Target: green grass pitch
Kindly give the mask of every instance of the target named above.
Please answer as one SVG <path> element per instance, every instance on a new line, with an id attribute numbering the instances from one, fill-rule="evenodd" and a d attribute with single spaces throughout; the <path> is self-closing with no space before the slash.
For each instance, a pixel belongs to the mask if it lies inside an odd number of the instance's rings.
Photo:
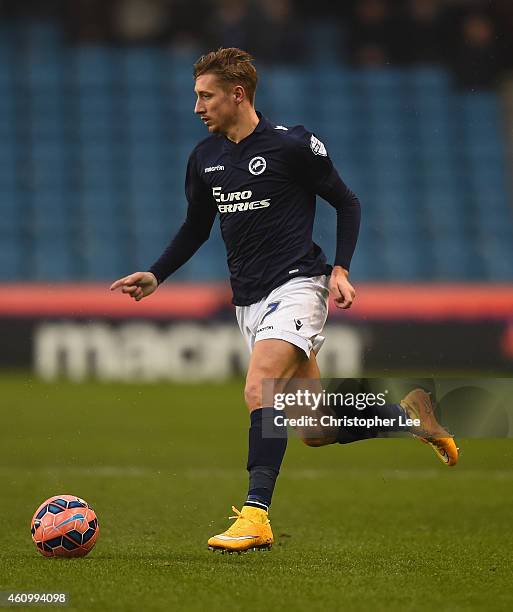
<path id="1" fill-rule="evenodd" d="M 219 385 L 43 384 L 19 375 L 0 377 L 2 420 L 0 426 L 0 590 L 68 592 L 71 610 L 251 610 L 274 609 L 313 610 L 513 610 L 512 566 L 513 440 L 461 440 L 461 462 L 455 469 L 445 468 L 428 447 L 409 439 L 368 441 L 342 447 L 306 448 L 296 439 L 291 439 L 277 488 L 271 514 L 276 543 L 271 551 L 228 556 L 207 551 L 206 538 L 226 528 L 232 503 L 240 508 L 247 485 L 245 466 L 248 419 L 242 400 L 242 382 Z M 87 558 L 72 560 L 42 558 L 32 544 L 28 524 L 37 505 L 49 496 L 65 492 L 86 498 L 97 512 L 102 529 L 96 547 Z"/>

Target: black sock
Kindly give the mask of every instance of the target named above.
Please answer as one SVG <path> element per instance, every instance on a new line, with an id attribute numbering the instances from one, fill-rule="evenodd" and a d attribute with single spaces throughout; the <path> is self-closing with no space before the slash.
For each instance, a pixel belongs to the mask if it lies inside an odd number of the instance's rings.
<path id="1" fill-rule="evenodd" d="M 407 427 L 399 425 L 399 417 L 401 417 L 403 423 L 408 416 L 405 410 L 398 404 L 387 404 L 380 406 L 368 406 L 363 410 L 350 409 L 345 411 L 345 416 L 349 419 L 353 418 L 366 419 L 388 419 L 392 421 L 393 425 L 359 426 L 355 426 L 347 427 L 341 426 L 338 433 L 337 440 L 340 444 L 345 444 L 361 440 L 376 438 L 382 433 L 404 431 L 402 432 L 410 431 Z"/>
<path id="2" fill-rule="evenodd" d="M 249 431 L 249 444 L 247 469 L 249 473 L 249 486 L 246 504 L 267 510 L 270 505 L 275 484 L 285 452 L 287 444 L 287 428 L 274 426 L 274 417 L 280 413 L 271 407 L 258 409 L 251 412 L 251 425 Z"/>

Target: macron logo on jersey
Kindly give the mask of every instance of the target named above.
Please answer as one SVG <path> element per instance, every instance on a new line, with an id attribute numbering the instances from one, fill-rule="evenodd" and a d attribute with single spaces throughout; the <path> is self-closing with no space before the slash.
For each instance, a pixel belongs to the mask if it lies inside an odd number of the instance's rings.
<path id="1" fill-rule="evenodd" d="M 252 190 L 247 190 L 240 192 L 222 193 L 222 187 L 213 187 L 212 190 L 213 196 L 217 204 L 218 209 L 220 213 L 224 213 L 241 212 L 249 210 L 256 210 L 269 207 L 270 205 L 270 199 L 266 199 L 258 201 L 251 201 L 252 195 Z"/>
<path id="2" fill-rule="evenodd" d="M 218 171 L 224 171 L 225 168 L 224 165 L 216 165 L 218 166 L 213 166 L 205 168 L 203 172 L 208 173 Z"/>

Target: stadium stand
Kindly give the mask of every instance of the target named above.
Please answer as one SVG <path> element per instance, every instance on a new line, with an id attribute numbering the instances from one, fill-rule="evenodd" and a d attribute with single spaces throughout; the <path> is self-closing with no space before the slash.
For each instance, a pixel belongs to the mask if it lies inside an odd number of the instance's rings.
<path id="1" fill-rule="evenodd" d="M 186 159 L 197 141 L 207 134 L 194 116 L 191 67 L 194 57 L 157 47 L 120 48 L 91 45 L 65 48 L 61 31 L 53 24 L 36 21 L 15 27 L 2 25 L 0 63 L 0 249 L 1 279 L 48 281 L 112 279 L 130 271 L 148 267 L 183 220 L 186 205 L 183 187 Z M 497 92 L 462 92 L 453 88 L 448 72 L 442 67 L 351 68 L 325 61 L 301 67 L 268 66 L 262 69 L 256 107 L 276 123 L 303 123 L 324 140 L 344 179 L 360 197 L 363 208 L 362 234 L 354 261 L 353 276 L 359 280 L 509 281 L 513 279 L 513 224 L 500 102 Z M 226 264 L 217 226 L 210 241 L 176 277 L 181 280 L 226 279 Z M 331 257 L 335 246 L 334 210 L 319 201 L 315 236 Z"/>

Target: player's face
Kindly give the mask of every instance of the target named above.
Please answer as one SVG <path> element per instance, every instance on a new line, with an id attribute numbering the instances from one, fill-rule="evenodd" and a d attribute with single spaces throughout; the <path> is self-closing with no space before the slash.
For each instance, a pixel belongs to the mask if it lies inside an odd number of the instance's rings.
<path id="1" fill-rule="evenodd" d="M 199 76 L 196 80 L 194 91 L 197 97 L 194 113 L 198 114 L 207 127 L 210 133 L 218 132 L 225 133 L 233 122 L 237 105 L 235 101 L 235 96 L 222 85 L 216 75 L 212 74 L 205 74 Z"/>

